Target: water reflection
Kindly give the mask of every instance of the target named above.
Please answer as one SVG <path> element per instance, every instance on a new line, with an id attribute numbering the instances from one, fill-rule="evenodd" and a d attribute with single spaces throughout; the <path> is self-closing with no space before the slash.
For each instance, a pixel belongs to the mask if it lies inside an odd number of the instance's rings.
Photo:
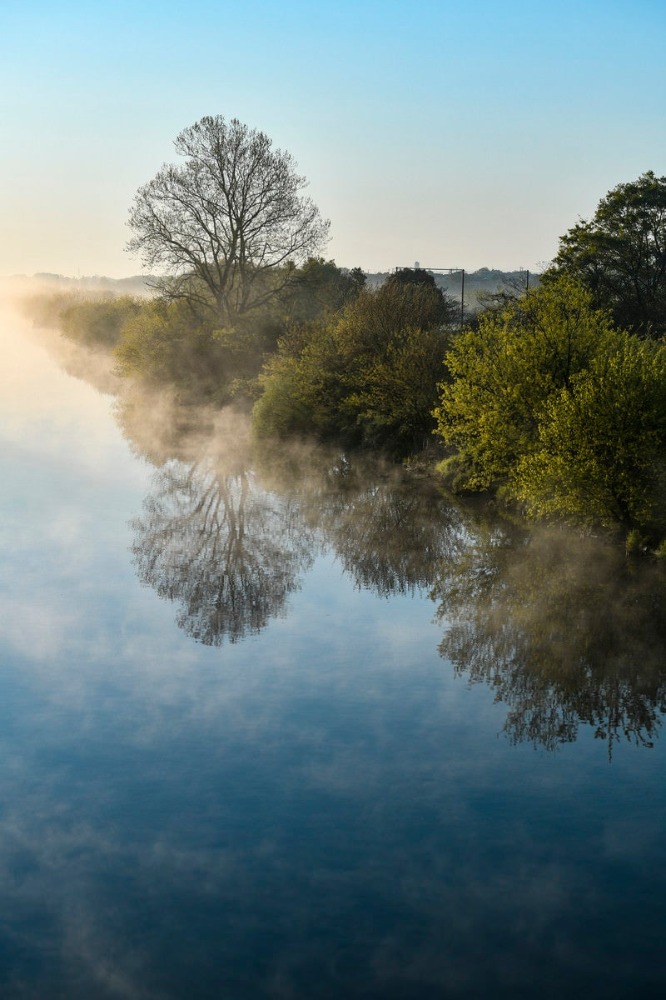
<path id="1" fill-rule="evenodd" d="M 628 563 L 623 554 L 609 543 L 556 530 L 539 530 L 528 534 L 487 525 L 478 527 L 470 539 L 464 558 L 445 567 L 435 590 L 439 619 L 448 621 L 440 654 L 452 662 L 458 674 L 489 685 L 508 709 L 504 730 L 513 743 L 525 741 L 549 749 L 576 739 L 581 723 L 593 728 L 595 737 L 607 742 L 609 757 L 620 739 L 651 747 L 660 726 L 660 715 L 666 708 L 666 585 L 659 566 Z"/>
<path id="2" fill-rule="evenodd" d="M 308 523 L 319 532 L 323 543 L 334 551 L 344 570 L 360 589 L 369 590 L 382 597 L 416 592 L 432 587 L 442 562 L 459 557 L 464 547 L 464 528 L 460 510 L 448 500 L 431 480 L 420 480 L 398 468 L 357 456 L 353 457 L 319 450 L 309 450 L 306 458 L 298 451 L 292 456 L 255 455 L 256 466 L 263 484 L 295 496 Z"/>
<path id="3" fill-rule="evenodd" d="M 622 552 L 598 539 L 573 536 L 565 531 L 523 531 L 452 502 L 432 482 L 382 464 L 310 447 L 258 451 L 252 443 L 247 420 L 231 413 L 202 412 L 180 407 L 174 399 L 125 386 L 116 398 L 116 417 L 134 452 L 157 467 L 142 515 L 133 521 L 135 566 L 142 581 L 179 606 L 177 621 L 188 635 L 207 646 L 235 642 L 266 627 L 273 618 L 285 614 L 289 595 L 298 589 L 317 552 L 330 550 L 356 587 L 384 597 L 430 592 L 445 630 L 439 650 L 459 675 L 488 685 L 508 708 L 504 730 L 510 740 L 552 749 L 576 739 L 582 724 L 607 743 L 609 756 L 620 739 L 649 748 L 656 737 L 666 705 L 666 585 L 659 567 L 627 563 Z M 88 371 L 85 363 L 77 361 L 77 375 Z"/>
<path id="4" fill-rule="evenodd" d="M 284 613 L 288 595 L 299 588 L 301 575 L 311 566 L 317 551 L 332 548 L 345 570 L 358 586 L 384 597 L 431 587 L 442 561 L 461 548 L 463 537 L 459 514 L 432 485 L 416 489 L 406 476 L 376 469 L 331 452 L 308 452 L 307 461 L 281 461 L 255 456 L 256 469 L 248 468 L 242 448 L 233 458 L 223 438 L 215 455 L 208 440 L 206 457 L 188 461 L 169 459 L 154 473 L 152 490 L 144 502 L 144 514 L 131 523 L 135 534 L 133 554 L 139 577 L 162 597 L 179 603 L 178 623 L 194 639 L 210 646 L 237 640 L 266 626 L 271 618 Z"/>
<path id="5" fill-rule="evenodd" d="M 614 997 L 657 993 L 664 977 L 664 741 L 650 753 L 617 753 L 614 768 L 603 767 L 605 747 L 582 740 L 563 754 L 517 752 L 497 735 L 504 707 L 489 705 L 486 681 L 508 700 L 510 737 L 555 746 L 581 728 L 612 715 L 642 747 L 655 738 L 662 702 L 663 580 L 636 570 L 602 545 L 556 535 L 530 535 L 447 502 L 431 484 L 332 454 L 249 455 L 241 426 L 208 414 L 205 427 L 183 413 L 184 434 L 173 434 L 160 401 L 145 417 L 138 409 L 134 449 L 156 464 L 152 473 L 131 460 L 101 406 L 93 422 L 89 396 L 65 380 L 49 400 L 47 370 L 39 391 L 23 389 L 12 402 L 36 398 L 42 409 L 3 432 L 5 576 L 0 704 L 0 874 L 3 886 L 0 995 L 10 997 L 162 998 L 277 997 L 365 1000 L 533 996 L 536 983 L 546 996 Z M 223 654 L 164 626 L 165 608 L 139 591 L 125 551 L 127 519 L 133 517 L 136 562 L 146 583 L 177 603 L 183 627 L 202 641 L 225 642 Z M 308 588 L 287 630 L 269 627 L 301 582 Z M 485 681 L 468 691 L 436 651 L 443 634 L 442 650 L 462 676 Z M 93 434 L 96 460 L 77 465 L 76 458 Z M 251 643 L 230 642 L 261 628 Z"/>
<path id="6" fill-rule="evenodd" d="M 352 503 L 334 502 L 322 514 L 322 522 L 327 538 L 358 587 L 372 590 L 382 597 L 405 593 L 413 594 L 433 584 L 441 564 L 456 554 L 462 538 L 456 510 L 434 489 L 417 487 L 405 480 L 392 483 L 366 484 L 359 490 Z"/>
<path id="7" fill-rule="evenodd" d="M 269 619 L 283 613 L 288 595 L 298 587 L 300 573 L 312 563 L 312 541 L 296 506 L 287 499 L 258 489 L 252 471 L 242 467 L 230 472 L 205 459 L 195 462 L 169 461 L 155 474 L 153 490 L 144 502 L 144 515 L 134 520 L 133 556 L 140 580 L 154 588 L 160 596 L 179 603 L 177 621 L 187 634 L 205 645 L 220 645 L 225 639 L 234 642 L 265 627 Z"/>
<path id="8" fill-rule="evenodd" d="M 550 749 L 575 740 L 582 724 L 607 743 L 609 756 L 621 738 L 649 748 L 655 739 L 666 704 L 666 587 L 659 567 L 628 563 L 620 550 L 602 540 L 554 530 L 522 531 L 495 517 L 465 509 L 444 496 L 434 483 L 386 466 L 324 450 L 300 449 L 263 454 L 252 451 L 246 424 L 208 421 L 195 434 L 191 425 L 170 439 L 162 432 L 159 449 L 143 423 L 142 453 L 163 459 L 141 517 L 135 520 L 134 560 L 141 580 L 181 607 L 176 620 L 186 633 L 207 646 L 236 641 L 265 627 L 273 617 L 285 614 L 289 594 L 296 590 L 318 551 L 331 551 L 357 587 L 384 596 L 430 592 L 445 630 L 439 651 L 460 676 L 486 683 L 508 710 L 504 730 L 509 739 Z M 169 451 L 181 456 L 163 461 Z"/>

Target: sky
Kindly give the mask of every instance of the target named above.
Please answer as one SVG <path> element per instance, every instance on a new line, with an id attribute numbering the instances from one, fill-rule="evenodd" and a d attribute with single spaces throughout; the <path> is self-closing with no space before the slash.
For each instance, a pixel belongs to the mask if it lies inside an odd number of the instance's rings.
<path id="1" fill-rule="evenodd" d="M 378 271 L 408 265 L 539 270 L 557 253 L 558 239 L 581 218 L 589 218 L 606 191 L 649 170 L 666 175 L 666 0 L 502 0 L 187 0 L 0 0 L 0 276 L 45 272 L 123 277 L 143 272 L 142 262 L 126 252 L 128 212 L 137 189 L 166 163 L 179 161 L 172 142 L 180 131 L 207 114 L 235 118 L 269 135 L 276 147 L 290 152 L 309 183 L 307 193 L 331 222 L 331 238 L 324 255 L 342 266 Z"/>

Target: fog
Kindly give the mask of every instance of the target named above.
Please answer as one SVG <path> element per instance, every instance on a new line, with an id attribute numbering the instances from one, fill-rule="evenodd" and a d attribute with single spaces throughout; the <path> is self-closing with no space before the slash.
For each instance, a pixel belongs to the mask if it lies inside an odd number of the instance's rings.
<path id="1" fill-rule="evenodd" d="M 321 560 L 333 556 L 335 566 L 357 591 L 392 600 L 402 595 L 429 599 L 439 638 L 432 643 L 457 678 L 485 684 L 507 711 L 503 729 L 509 740 L 554 749 L 578 738 L 580 726 L 589 726 L 611 756 L 622 739 L 649 747 L 658 737 L 665 695 L 666 587 L 662 567 L 645 559 L 628 560 L 613 538 L 572 529 L 515 523 L 486 502 L 460 503 L 429 477 L 416 477 L 398 466 L 303 442 L 258 444 L 253 439 L 247 415 L 234 410 L 181 406 L 173 394 L 117 377 L 111 353 L 75 346 L 51 327 L 36 328 L 7 301 L 2 307 L 1 377 L 4 448 L 21 449 L 40 465 L 40 482 L 27 485 L 26 510 L 40 501 L 48 512 L 24 529 L 47 549 L 59 553 L 59 584 L 47 598 L 31 573 L 4 597 L 4 637 L 43 664 L 77 640 L 80 608 L 72 596 L 96 559 L 96 540 L 121 519 L 123 540 L 116 557 L 122 579 L 161 599 L 160 618 L 176 624 L 186 638 L 211 649 L 255 636 L 290 616 L 296 596 Z M 172 659 L 160 642 L 137 657 L 149 685 L 168 662 L 179 676 L 161 677 L 161 698 L 191 697 L 187 644 Z M 89 491 L 91 481 L 105 484 L 105 511 L 76 500 L 75 489 Z M 26 539 L 20 519 L 4 543 L 17 556 Z M 392 636 L 395 649 L 412 630 L 404 625 Z M 98 635 L 102 651 L 114 645 L 112 634 Z M 78 661 L 94 664 L 98 653 L 88 648 Z M 131 639 L 125 654 L 133 660 L 139 639 Z"/>

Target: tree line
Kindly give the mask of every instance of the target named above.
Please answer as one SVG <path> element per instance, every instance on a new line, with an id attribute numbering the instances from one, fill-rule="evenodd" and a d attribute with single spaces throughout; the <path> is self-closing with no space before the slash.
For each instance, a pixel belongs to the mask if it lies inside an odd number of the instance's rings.
<path id="1" fill-rule="evenodd" d="M 289 153 L 275 149 L 265 134 L 219 116 L 204 118 L 179 134 L 175 144 L 183 163 L 165 166 L 137 194 L 128 219 L 132 234 L 128 246 L 157 277 L 151 300 L 128 297 L 56 302 L 59 321 L 67 336 L 114 350 L 119 373 L 154 384 L 170 383 L 182 401 L 251 407 L 258 436 L 312 436 L 407 458 L 434 444 L 445 453 L 439 470 L 456 490 L 489 491 L 535 516 L 562 517 L 621 529 L 632 545 L 658 548 L 666 533 L 666 178 L 647 172 L 633 182 L 620 184 L 604 197 L 590 221 L 580 221 L 561 238 L 558 253 L 535 289 L 513 288 L 488 298 L 483 309 L 459 330 L 459 306 L 436 286 L 433 274 L 415 268 L 396 271 L 378 288 L 367 288 L 361 269 L 345 270 L 323 256 L 329 225 L 303 191 L 306 185 Z"/>

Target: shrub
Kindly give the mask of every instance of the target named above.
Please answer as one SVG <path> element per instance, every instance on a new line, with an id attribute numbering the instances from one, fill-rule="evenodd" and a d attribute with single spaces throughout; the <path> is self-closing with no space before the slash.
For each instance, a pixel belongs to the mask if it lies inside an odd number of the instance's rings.
<path id="1" fill-rule="evenodd" d="M 585 369 L 611 336 L 611 324 L 605 313 L 592 309 L 590 294 L 567 278 L 529 293 L 502 311 L 481 316 L 478 328 L 459 335 L 445 358 L 449 380 L 442 384 L 439 404 L 435 411 L 438 435 L 445 444 L 455 450 L 454 460 L 448 464 L 455 469 L 458 487 L 472 490 L 495 488 L 509 480 L 518 460 L 533 449 L 538 441 L 538 430 L 546 404 L 553 394 L 570 387 L 577 373 Z"/>
<path id="2" fill-rule="evenodd" d="M 630 537 L 644 533 L 653 540 L 665 531 L 666 520 L 666 347 L 658 343 L 642 341 L 630 334 L 618 333 L 605 351 L 592 360 L 589 368 L 575 377 L 570 391 L 563 389 L 550 399 L 543 414 L 537 447 L 519 460 L 515 480 L 515 493 L 532 514 L 554 514 L 574 517 L 578 521 L 622 526 Z"/>
<path id="3" fill-rule="evenodd" d="M 268 361 L 260 380 L 264 391 L 254 408 L 254 425 L 258 434 L 311 434 L 320 438 L 336 438 L 351 446 L 373 446 L 397 455 L 406 455 L 421 445 L 435 427 L 432 415 L 444 353 L 449 342 L 447 301 L 439 289 L 424 285 L 390 283 L 375 291 L 364 291 L 335 320 L 301 326 L 282 339 L 277 356 Z"/>
<path id="4" fill-rule="evenodd" d="M 110 349 L 116 346 L 120 339 L 124 325 L 139 314 L 146 304 L 140 300 L 130 296 L 114 297 L 110 295 L 103 297 L 76 301 L 64 309 L 60 318 L 60 327 L 63 334 L 73 340 L 88 346 L 99 346 Z"/>

